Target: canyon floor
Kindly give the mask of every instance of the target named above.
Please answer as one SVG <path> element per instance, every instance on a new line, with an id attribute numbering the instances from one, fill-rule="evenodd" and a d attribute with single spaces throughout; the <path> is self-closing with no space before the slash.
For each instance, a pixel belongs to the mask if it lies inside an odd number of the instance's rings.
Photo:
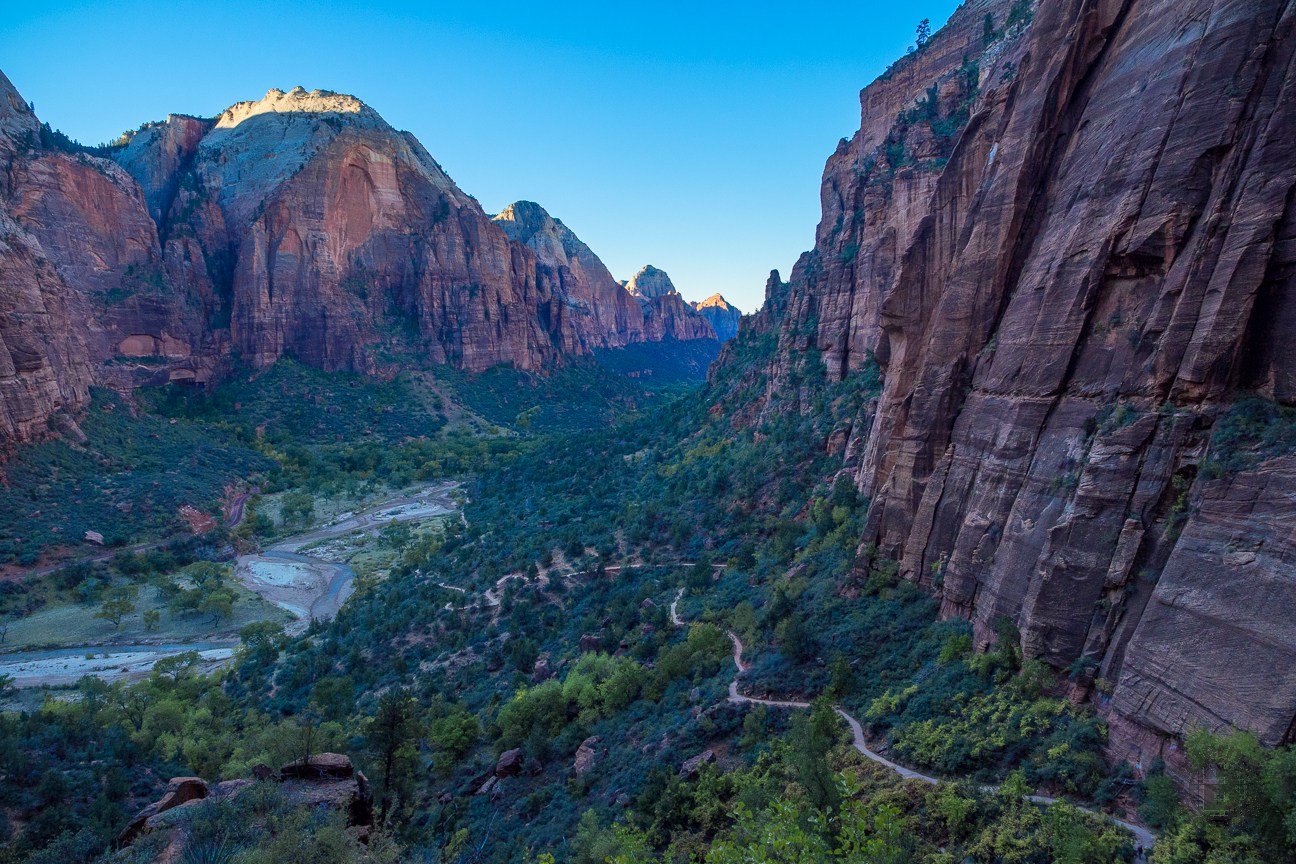
<path id="1" fill-rule="evenodd" d="M 356 573 L 341 557 L 352 555 L 389 524 L 432 522 L 458 512 L 453 495 L 459 483 L 443 482 L 416 486 L 358 510 L 338 513 L 326 524 L 273 542 L 260 552 L 241 555 L 235 560 L 234 575 L 243 592 L 235 618 L 212 626 L 210 622 L 170 619 L 156 632 L 148 633 L 137 626 L 121 629 L 93 617 L 95 608 L 87 604 L 65 604 L 10 623 L 6 648 L 20 647 L 0 654 L 0 675 L 8 675 L 17 688 L 68 686 L 88 674 L 106 681 L 139 680 L 147 676 L 159 660 L 193 651 L 201 657 L 200 669 L 210 672 L 233 657 L 241 626 L 261 620 L 284 620 L 290 633 L 301 633 L 313 619 L 330 620 L 352 592 Z M 41 647 L 22 651 L 25 642 L 37 643 Z"/>

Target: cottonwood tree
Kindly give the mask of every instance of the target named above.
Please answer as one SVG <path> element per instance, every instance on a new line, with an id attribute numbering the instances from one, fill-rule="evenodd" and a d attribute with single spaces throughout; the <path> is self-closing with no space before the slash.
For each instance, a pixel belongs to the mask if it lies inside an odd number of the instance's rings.
<path id="1" fill-rule="evenodd" d="M 134 591 L 128 587 L 122 586 L 110 590 L 107 594 L 99 609 L 95 612 L 93 617 L 103 619 L 112 623 L 115 628 L 120 628 L 122 620 L 136 609 L 133 599 Z"/>

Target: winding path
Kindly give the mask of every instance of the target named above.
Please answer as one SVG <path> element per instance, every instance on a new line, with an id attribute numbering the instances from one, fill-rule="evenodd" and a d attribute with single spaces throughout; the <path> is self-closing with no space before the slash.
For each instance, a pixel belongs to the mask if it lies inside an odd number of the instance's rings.
<path id="1" fill-rule="evenodd" d="M 859 721 L 839 706 L 834 706 L 834 710 L 847 724 L 851 731 L 853 747 L 868 759 L 887 768 L 906 780 L 914 780 L 934 785 L 943 781 L 939 778 L 924 774 L 894 762 L 870 749 Z M 744 645 L 734 631 L 725 631 L 733 644 L 733 661 L 738 673 L 729 685 L 728 702 L 736 704 L 754 704 L 780 708 L 807 709 L 811 707 L 810 703 L 802 701 L 765 699 L 743 695 L 738 690 L 738 677 L 750 667 L 743 659 Z M 1145 827 L 1116 817 L 1098 810 L 1067 802 L 1084 812 L 1104 818 L 1132 833 L 1145 850 L 1151 849 L 1155 842 L 1155 835 Z M 682 626 L 686 623 L 679 617 L 677 607 L 685 591 L 681 587 L 670 605 L 669 616 L 673 626 Z M 1050 796 L 1031 794 L 1024 799 L 1038 804 L 1047 805 L 1066 800 Z M 984 793 L 994 793 L 1000 788 L 997 784 L 979 786 Z"/>

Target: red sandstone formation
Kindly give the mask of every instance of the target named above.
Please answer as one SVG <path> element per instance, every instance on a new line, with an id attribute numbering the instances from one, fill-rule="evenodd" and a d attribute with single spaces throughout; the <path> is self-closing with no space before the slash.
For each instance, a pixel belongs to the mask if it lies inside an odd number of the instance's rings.
<path id="1" fill-rule="evenodd" d="M 0 76 L 0 163 L 7 179 L 0 193 L 0 390 L 0 440 L 27 440 L 85 404 L 94 383 L 124 389 L 144 384 L 208 381 L 236 359 L 261 368 L 287 354 L 324 369 L 375 372 L 385 363 L 448 363 L 475 371 L 501 363 L 532 370 L 593 350 L 643 341 L 714 339 L 710 325 L 677 296 L 645 303 L 628 294 L 584 244 L 536 205 L 520 203 L 494 219 L 458 188 L 411 134 L 395 131 L 359 99 L 325 91 L 270 91 L 262 100 L 236 104 L 213 121 L 177 115 L 124 136 L 107 159 L 42 142 L 36 117 L 7 80 Z"/>
<path id="2" fill-rule="evenodd" d="M 1025 651 L 1064 671 L 1080 661 L 1115 691 L 1094 697 L 1112 713 L 1112 753 L 1148 764 L 1156 755 L 1176 756 L 1175 738 L 1194 726 L 1252 728 L 1269 745 L 1293 739 L 1296 680 L 1286 673 L 1296 649 L 1289 612 L 1296 602 L 1290 562 L 1296 559 L 1296 479 L 1290 455 L 1257 453 L 1252 466 L 1233 474 L 1210 469 L 1211 429 L 1233 402 L 1249 393 L 1290 405 L 1296 400 L 1296 354 L 1288 337 L 1296 320 L 1296 133 L 1296 16 L 1279 0 L 1186 1 L 1170 7 L 1157 0 L 1042 0 L 1027 23 L 1026 6 L 1002 0 L 968 0 L 933 39 L 862 91 L 862 128 L 827 161 L 816 247 L 799 261 L 788 284 L 772 276 L 766 307 L 749 326 L 780 331 L 766 410 L 788 410 L 775 404 L 803 351 L 817 348 L 834 380 L 875 361 L 884 386 L 847 433 L 844 453 L 872 507 L 862 544 L 900 561 L 903 574 L 939 595 L 945 615 L 970 618 L 983 646 L 1001 614 L 1017 623 Z"/>

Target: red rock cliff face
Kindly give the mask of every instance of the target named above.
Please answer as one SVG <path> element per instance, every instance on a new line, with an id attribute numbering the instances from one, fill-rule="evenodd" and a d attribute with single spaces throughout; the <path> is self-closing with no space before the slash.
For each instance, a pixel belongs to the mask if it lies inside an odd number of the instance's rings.
<path id="1" fill-rule="evenodd" d="M 402 363 L 451 363 L 474 371 L 503 363 L 530 370 L 598 349 L 648 340 L 715 338 L 707 323 L 689 307 L 640 303 L 615 281 L 589 249 L 540 209 L 535 230 L 511 234 L 460 189 L 412 136 L 395 130 L 356 98 L 324 91 L 271 91 L 260 101 L 239 103 L 212 121 L 176 114 L 125 136 L 108 160 L 43 140 L 36 119 L 6 78 L 0 77 L 0 243 L 0 444 L 41 435 L 54 415 L 83 406 L 93 384 L 126 389 L 144 384 L 208 381 L 236 360 L 263 368 L 286 354 L 322 368 L 371 372 Z"/>
<path id="2" fill-rule="evenodd" d="M 612 348 L 638 342 L 717 338 L 701 313 L 694 315 L 671 299 L 651 300 L 637 295 L 615 280 L 601 260 L 572 231 L 533 202 L 515 202 L 493 219 L 511 239 L 525 245 L 535 253 L 537 279 L 545 295 L 554 297 L 544 316 L 552 330 L 560 334 L 561 346 L 568 353 L 582 353 L 598 348 Z M 670 294 L 676 294 L 666 275 L 654 269 L 667 283 Z"/>
<path id="3" fill-rule="evenodd" d="M 718 338 L 710 322 L 679 294 L 666 272 L 651 265 L 645 265 L 627 282 L 626 289 L 638 303 L 642 311 L 644 323 L 645 341 L 712 339 Z"/>
<path id="4" fill-rule="evenodd" d="M 187 365 L 196 327 L 185 321 L 185 300 L 167 287 L 161 249 L 140 188 L 128 174 L 110 160 L 62 152 L 41 143 L 36 119 L 6 78 L 0 75 L 0 166 L 5 174 L 0 191 L 0 341 L 0 441 L 7 445 L 43 434 L 57 413 L 77 410 L 88 401 L 90 385 L 100 383 L 125 389 L 147 380 L 165 380 L 177 365 Z M 145 368 L 129 358 L 145 355 L 160 357 L 165 361 Z"/>
<path id="5" fill-rule="evenodd" d="M 1003 30 L 1010 4 L 972 0 L 927 45 L 864 91 L 862 129 L 828 160 L 817 246 L 798 263 L 789 285 L 771 284 L 772 313 L 755 316 L 752 328 L 780 326 L 776 381 L 805 350 L 817 349 L 834 379 L 875 359 L 884 374 L 883 392 L 849 431 L 848 462 L 872 503 L 863 542 L 900 561 L 903 574 L 940 595 L 944 614 L 970 618 L 983 645 L 1001 614 L 1017 622 L 1025 651 L 1063 669 L 1083 659 L 1115 692 L 1094 697 L 1112 714 L 1114 754 L 1147 763 L 1155 755 L 1175 756 L 1174 738 L 1193 726 L 1254 728 L 1268 744 L 1291 740 L 1296 717 L 1295 640 L 1289 613 L 1296 601 L 1293 456 L 1261 452 L 1245 470 L 1219 471 L 1224 454 L 1210 451 L 1211 430 L 1234 401 L 1249 391 L 1288 405 L 1296 401 L 1296 251 L 1296 37 L 1296 11 L 1279 0 L 1165 3 L 1154 0 L 1042 0 L 1030 25 Z"/>
<path id="6" fill-rule="evenodd" d="M 354 96 L 299 89 L 231 107 L 193 145 L 191 120 L 172 117 L 161 129 L 183 123 L 175 132 L 154 134 L 128 164 L 138 166 L 146 189 L 179 189 L 162 224 L 167 261 L 203 304 L 217 329 L 226 321 L 236 354 L 260 367 L 288 354 L 324 368 L 368 371 L 401 358 L 481 369 L 501 363 L 536 369 L 563 357 L 648 339 L 685 338 L 686 326 L 647 327 L 642 313 L 585 245 L 536 205 L 514 207 L 492 221 L 472 197 L 463 193 L 413 137 L 396 131 Z M 160 179 L 151 172 L 173 150 L 182 176 L 177 180 Z"/>
<path id="7" fill-rule="evenodd" d="M 734 338 L 737 334 L 742 317 L 741 311 L 729 303 L 719 294 L 715 294 L 701 301 L 696 301 L 691 304 L 712 326 L 721 342 Z"/>

